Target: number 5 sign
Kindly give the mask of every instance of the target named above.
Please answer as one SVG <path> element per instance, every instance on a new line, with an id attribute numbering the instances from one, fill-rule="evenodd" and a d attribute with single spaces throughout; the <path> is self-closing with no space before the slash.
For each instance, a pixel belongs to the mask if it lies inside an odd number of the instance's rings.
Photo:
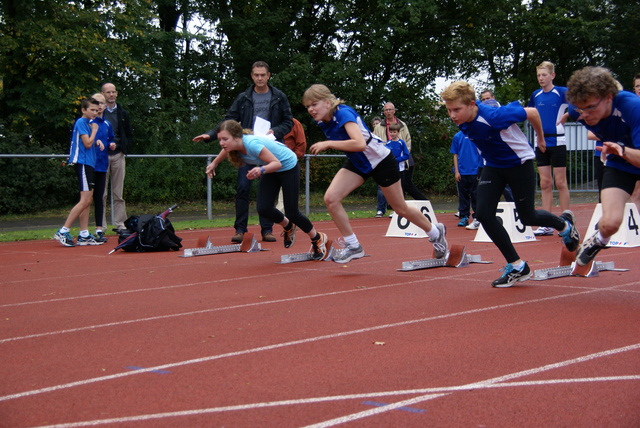
<path id="1" fill-rule="evenodd" d="M 637 208 L 634 203 L 626 203 L 623 220 L 618 231 L 611 237 L 607 247 L 636 247 L 640 246 L 640 234 L 638 222 L 640 220 L 640 216 Z M 595 208 L 586 234 L 585 239 L 591 236 L 596 230 L 596 226 L 602 215 L 602 207 L 600 203 L 598 203 Z"/>
<path id="2" fill-rule="evenodd" d="M 509 235 L 512 243 L 536 241 L 536 238 L 531 227 L 532 226 L 524 226 L 520 220 L 519 215 L 515 207 L 515 203 L 511 202 L 499 202 L 496 212 L 498 220 L 502 223 Z M 474 241 L 477 242 L 492 242 L 482 225 L 477 232 Z"/>
<path id="3" fill-rule="evenodd" d="M 399 216 L 394 212 L 386 234 L 387 237 L 400 237 L 423 238 L 427 237 L 426 232 L 403 217 Z M 419 210 L 431 223 L 437 223 L 436 217 L 431 204 L 429 200 L 406 200 L 407 205 L 413 206 Z"/>

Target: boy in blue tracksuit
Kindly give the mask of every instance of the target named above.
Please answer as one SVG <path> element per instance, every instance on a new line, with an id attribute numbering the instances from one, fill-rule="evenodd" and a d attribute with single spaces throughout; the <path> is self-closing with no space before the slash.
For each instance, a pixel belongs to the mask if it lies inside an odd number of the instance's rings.
<path id="1" fill-rule="evenodd" d="M 80 222 L 80 234 L 77 245 L 99 245 L 103 242 L 97 242 L 88 230 L 89 213 L 93 195 L 94 182 L 95 152 L 92 146 L 97 145 L 100 150 L 104 150 L 104 145 L 100 142 L 96 142 L 95 138 L 98 130 L 98 124 L 93 122 L 99 111 L 99 102 L 94 99 L 83 99 L 81 105 L 82 117 L 77 120 L 73 129 L 70 147 L 69 165 L 73 165 L 78 179 L 80 194 L 80 200 L 71 210 L 63 226 L 53 237 L 64 246 L 73 248 L 76 244 L 69 230 L 77 218 Z"/>
<path id="2" fill-rule="evenodd" d="M 454 171 L 458 194 L 459 202 L 458 208 L 460 220 L 458 224 L 459 227 L 466 227 L 469 223 L 469 219 L 472 208 L 475 215 L 477 200 L 476 196 L 478 181 L 478 168 L 482 161 L 475 145 L 466 137 L 462 131 L 459 131 L 453 138 L 450 151 L 453 155 Z"/>
<path id="3" fill-rule="evenodd" d="M 405 141 L 399 138 L 400 130 L 402 126 L 397 123 L 389 125 L 389 136 L 392 138 L 384 145 L 390 149 L 395 158 L 398 163 L 398 168 L 401 179 L 403 181 L 406 170 L 406 162 L 410 157 L 410 153 Z M 387 202 L 380 187 L 378 185 L 377 196 L 377 212 L 376 217 L 381 217 L 383 216 L 387 206 Z"/>
<path id="4" fill-rule="evenodd" d="M 535 209 L 535 198 L 536 176 L 533 164 L 534 152 L 517 123 L 528 119 L 536 132 L 538 145 L 544 152 L 545 142 L 540 117 L 535 108 L 524 108 L 516 101 L 505 106 L 495 107 L 476 103 L 474 88 L 466 82 L 454 82 L 442 92 L 441 97 L 445 103 L 449 116 L 464 134 L 476 145 L 486 162 L 478 186 L 477 218 L 482 224 L 487 234 L 505 257 L 507 264 L 501 277 L 492 282 L 492 286 L 500 288 L 511 287 L 517 282 L 529 279 L 532 273 L 527 263 L 520 258 L 511 241 L 509 234 L 496 214 L 497 205 L 506 185 L 510 185 L 514 195 L 516 210 L 523 225 L 533 225 L 548 226 L 558 230 L 566 247 L 572 252 L 578 247 L 579 237 L 573 213 L 567 210 L 559 217 L 547 211 Z"/>
<path id="5" fill-rule="evenodd" d="M 105 206 L 104 199 L 101 195 L 104 195 L 109 164 L 109 159 L 108 150 L 115 150 L 116 146 L 113 127 L 110 122 L 103 118 L 103 114 L 106 107 L 106 99 L 102 93 L 96 93 L 91 97 L 99 101 L 99 112 L 94 121 L 99 127 L 95 139 L 96 142 L 101 142 L 104 146 L 104 150 L 100 150 L 98 145 L 93 146 L 96 159 L 94 171 L 94 194 L 99 196 L 94 198 L 94 214 L 96 225 L 96 230 L 95 239 L 99 242 L 108 242 L 104 234 L 104 210 Z"/>

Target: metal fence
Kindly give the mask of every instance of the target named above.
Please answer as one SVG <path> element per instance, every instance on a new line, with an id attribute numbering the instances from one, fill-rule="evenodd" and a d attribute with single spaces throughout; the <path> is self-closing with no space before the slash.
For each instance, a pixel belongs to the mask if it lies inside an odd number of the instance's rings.
<path id="1" fill-rule="evenodd" d="M 567 180 L 570 191 L 594 192 L 598 191 L 594 167 L 594 141 L 588 140 L 586 127 L 576 122 L 565 123 L 565 134 L 567 149 Z M 527 135 L 531 144 L 533 145 L 533 131 L 530 125 L 527 123 Z"/>
<path id="2" fill-rule="evenodd" d="M 575 191 L 597 192 L 597 186 L 593 164 L 594 160 L 593 142 L 587 139 L 587 131 L 581 124 L 569 123 L 564 126 L 567 143 L 567 178 L 570 190 Z M 305 214 L 308 215 L 310 211 L 310 166 L 312 159 L 327 158 L 344 158 L 344 155 L 326 155 L 322 154 L 316 155 L 304 154 L 305 170 Z M 208 165 L 218 154 L 157 154 L 128 154 L 127 158 L 205 158 Z M 0 158 L 68 158 L 68 154 L 0 154 Z M 212 179 L 207 178 L 207 219 L 212 220 Z M 533 133 L 530 126 L 527 126 L 529 141 L 533 141 Z M 112 211 L 112 225 L 114 220 Z M 110 202 L 112 206 L 112 197 Z"/>

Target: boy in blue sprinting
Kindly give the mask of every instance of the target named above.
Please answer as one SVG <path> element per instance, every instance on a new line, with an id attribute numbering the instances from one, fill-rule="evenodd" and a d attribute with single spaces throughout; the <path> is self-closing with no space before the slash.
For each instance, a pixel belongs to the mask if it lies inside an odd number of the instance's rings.
<path id="1" fill-rule="evenodd" d="M 605 161 L 600 194 L 602 206 L 602 215 L 597 225 L 597 230 L 581 244 L 577 252 L 576 264 L 584 266 L 594 259 L 597 253 L 606 247 L 610 239 L 619 229 L 624 219 L 626 204 L 640 178 L 640 98 L 632 93 L 618 90 L 617 82 L 606 67 L 586 67 L 573 73 L 568 82 L 567 98 L 570 102 L 569 115 L 587 128 L 603 145 L 595 148 L 601 151 Z"/>
<path id="2" fill-rule="evenodd" d="M 100 150 L 104 150 L 104 144 L 94 141 L 98 130 L 98 124 L 93 122 L 99 111 L 99 102 L 92 98 L 82 100 L 81 105 L 82 117 L 77 120 L 73 129 L 70 147 L 69 165 L 73 165 L 78 179 L 80 194 L 80 200 L 71 210 L 63 226 L 54 236 L 63 246 L 72 247 L 76 245 L 70 232 L 72 226 L 77 218 L 80 222 L 80 234 L 77 245 L 99 245 L 105 243 L 96 241 L 95 237 L 89 233 L 88 228 L 90 208 L 92 202 L 94 183 L 95 152 L 92 147 L 96 144 Z"/>
<path id="3" fill-rule="evenodd" d="M 528 280 L 533 275 L 526 262 L 520 258 L 514 247 L 509 235 L 496 213 L 497 205 L 506 185 L 510 185 L 513 193 L 516 210 L 523 225 L 536 225 L 552 227 L 560 232 L 560 236 L 569 251 L 576 250 L 580 240 L 573 213 L 567 210 L 559 217 L 547 211 L 535 209 L 535 199 L 536 177 L 533 161 L 535 153 L 517 124 L 528 119 L 536 132 L 538 145 L 543 152 L 545 143 L 540 117 L 535 108 L 524 108 L 516 101 L 505 106 L 495 107 L 476 103 L 475 89 L 466 82 L 459 81 L 451 84 L 440 94 L 445 103 L 449 116 L 464 134 L 476 145 L 486 162 L 478 186 L 477 201 L 477 216 L 488 235 L 505 258 L 507 263 L 502 276 L 492 282 L 492 286 L 499 288 L 512 287 L 516 282 Z"/>

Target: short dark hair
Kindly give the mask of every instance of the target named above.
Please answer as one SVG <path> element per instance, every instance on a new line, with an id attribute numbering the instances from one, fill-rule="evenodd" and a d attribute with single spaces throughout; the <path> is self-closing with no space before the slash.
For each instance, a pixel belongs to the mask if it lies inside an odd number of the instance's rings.
<path id="1" fill-rule="evenodd" d="M 270 70 L 269 66 L 266 62 L 262 61 L 257 61 L 253 63 L 251 70 L 253 72 L 254 69 L 257 68 L 266 68 L 266 70 L 269 74 Z"/>
<path id="2" fill-rule="evenodd" d="M 400 131 L 402 129 L 402 125 L 398 123 L 393 123 L 389 125 L 389 130 Z"/>
<path id="3" fill-rule="evenodd" d="M 99 105 L 100 104 L 99 101 L 93 98 L 83 98 L 81 102 L 81 109 L 87 109 L 90 105 L 91 104 Z"/>

